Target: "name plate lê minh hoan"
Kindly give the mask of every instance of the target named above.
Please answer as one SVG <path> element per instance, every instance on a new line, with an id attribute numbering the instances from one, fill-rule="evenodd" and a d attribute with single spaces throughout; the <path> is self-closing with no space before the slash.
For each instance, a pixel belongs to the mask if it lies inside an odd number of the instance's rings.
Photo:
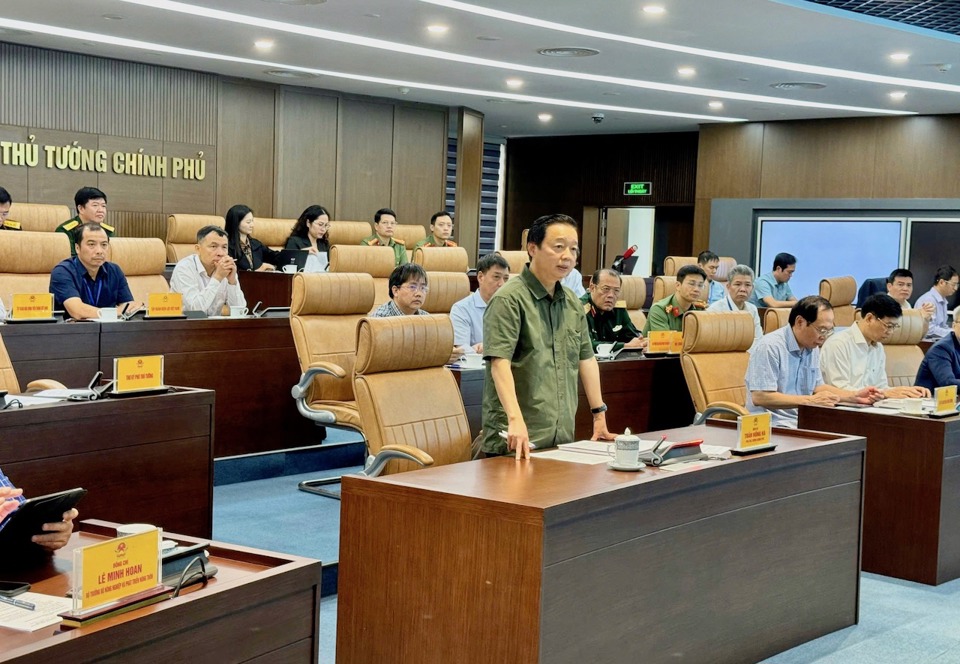
<path id="1" fill-rule="evenodd" d="M 151 318 L 174 317 L 180 317 L 183 315 L 182 306 L 182 295 L 179 293 L 157 293 L 148 295 L 148 306 L 147 315 Z"/>
<path id="2" fill-rule="evenodd" d="M 24 294 L 13 294 L 10 317 L 15 320 L 42 319 L 48 319 L 53 317 L 53 297 L 52 293 L 22 293 Z"/>
<path id="3" fill-rule="evenodd" d="M 161 530 L 154 529 L 145 532 L 118 538 L 77 549 L 73 552 L 74 564 L 73 611 L 80 611 L 112 602 L 160 585 L 160 552 Z"/>
<path id="4" fill-rule="evenodd" d="M 114 358 L 115 393 L 123 393 L 162 389 L 165 387 L 163 380 L 163 355 L 157 355 L 149 356 Z"/>

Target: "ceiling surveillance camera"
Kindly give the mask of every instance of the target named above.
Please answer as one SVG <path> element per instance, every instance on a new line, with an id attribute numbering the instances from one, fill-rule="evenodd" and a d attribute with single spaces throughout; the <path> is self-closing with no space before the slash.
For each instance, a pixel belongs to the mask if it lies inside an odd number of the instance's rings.
<path id="1" fill-rule="evenodd" d="M 605 117 L 606 116 L 602 113 L 595 113 L 592 115 L 592 119 L 595 124 L 599 124 L 602 123 Z"/>

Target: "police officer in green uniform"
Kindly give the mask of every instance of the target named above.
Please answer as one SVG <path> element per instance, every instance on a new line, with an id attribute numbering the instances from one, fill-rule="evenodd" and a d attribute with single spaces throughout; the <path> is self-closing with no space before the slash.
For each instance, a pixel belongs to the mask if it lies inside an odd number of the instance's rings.
<path id="1" fill-rule="evenodd" d="M 595 353 L 599 344 L 614 343 L 613 352 L 625 348 L 644 348 L 647 342 L 633 324 L 623 302 L 620 299 L 622 280 L 618 272 L 611 269 L 601 269 L 594 273 L 591 279 L 588 292 L 580 298 L 583 305 L 592 344 Z"/>
<path id="2" fill-rule="evenodd" d="M 431 234 L 421 240 L 415 245 L 414 249 L 421 247 L 458 247 L 456 243 L 449 239 L 452 235 L 453 229 L 453 221 L 451 216 L 446 211 L 442 211 L 432 214 L 430 222 L 430 228 Z"/>
<path id="3" fill-rule="evenodd" d="M 706 303 L 700 299 L 707 277 L 705 271 L 697 265 L 685 265 L 678 270 L 676 277 L 677 288 L 674 294 L 655 303 L 651 306 L 643 333 L 649 336 L 649 331 L 678 331 L 682 332 L 683 324 L 682 320 L 685 313 L 690 310 L 702 310 L 706 309 Z"/>
<path id="4" fill-rule="evenodd" d="M 7 190 L 0 186 L 0 230 L 22 230 L 20 222 L 15 221 L 7 218 L 10 209 L 12 205 L 12 198 Z"/>
<path id="5" fill-rule="evenodd" d="M 60 224 L 55 230 L 66 234 L 70 239 L 71 255 L 76 257 L 76 250 L 73 238 L 73 231 L 84 223 L 95 223 L 100 225 L 109 237 L 113 237 L 115 230 L 114 226 L 104 223 L 107 209 L 107 198 L 105 193 L 95 187 L 84 187 L 77 191 L 74 200 L 77 212 L 75 217 Z"/>
<path id="6" fill-rule="evenodd" d="M 407 252 L 404 242 L 393 237 L 397 223 L 396 214 L 392 209 L 382 208 L 376 212 L 374 217 L 375 233 L 361 241 L 361 245 L 372 246 L 389 246 L 395 251 L 395 267 L 408 262 Z"/>
<path id="7" fill-rule="evenodd" d="M 483 436 L 480 448 L 489 455 L 501 455 L 516 451 L 517 458 L 528 457 L 531 446 L 541 448 L 575 440 L 575 416 L 578 404 L 578 376 L 582 383 L 593 417 L 593 439 L 613 439 L 607 428 L 598 367 L 593 351 L 582 305 L 574 294 L 559 283 L 572 271 L 578 255 L 578 230 L 576 222 L 566 215 L 552 214 L 537 219 L 529 230 L 526 249 L 531 258 L 519 277 L 511 279 L 490 298 L 483 320 L 483 353 L 487 363 L 482 405 Z"/>

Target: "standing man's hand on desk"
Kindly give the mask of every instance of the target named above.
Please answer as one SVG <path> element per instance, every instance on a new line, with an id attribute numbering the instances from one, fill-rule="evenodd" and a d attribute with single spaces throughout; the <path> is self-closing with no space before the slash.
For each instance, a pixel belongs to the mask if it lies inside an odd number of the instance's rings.
<path id="1" fill-rule="evenodd" d="M 70 538 L 73 531 L 73 520 L 77 518 L 79 512 L 74 508 L 63 514 L 63 522 L 48 523 L 43 525 L 44 534 L 32 536 L 32 542 L 50 551 L 59 549 L 66 545 Z"/>

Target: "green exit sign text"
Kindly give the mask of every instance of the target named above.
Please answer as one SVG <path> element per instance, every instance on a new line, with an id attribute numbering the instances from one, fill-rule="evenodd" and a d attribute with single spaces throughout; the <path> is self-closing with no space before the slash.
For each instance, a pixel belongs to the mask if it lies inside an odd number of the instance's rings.
<path id="1" fill-rule="evenodd" d="M 626 182 L 624 185 L 624 195 L 626 196 L 651 195 L 652 183 L 650 182 Z"/>

